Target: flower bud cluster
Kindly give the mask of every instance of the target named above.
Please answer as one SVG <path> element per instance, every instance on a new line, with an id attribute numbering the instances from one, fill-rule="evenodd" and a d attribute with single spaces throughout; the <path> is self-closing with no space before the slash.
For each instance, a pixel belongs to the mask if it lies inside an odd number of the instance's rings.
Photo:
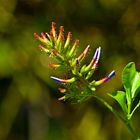
<path id="1" fill-rule="evenodd" d="M 92 80 L 91 79 L 94 73 L 94 72 L 97 68 L 99 61 L 101 53 L 101 47 L 98 47 L 95 52 L 89 64 L 82 65 L 82 63 L 81 63 L 87 55 L 88 51 L 89 53 L 90 45 L 87 46 L 79 56 L 77 56 L 76 51 L 78 47 L 79 41 L 80 40 L 76 40 L 71 46 L 71 34 L 69 31 L 65 40 L 64 35 L 64 30 L 63 26 L 60 26 L 59 30 L 59 34 L 57 35 L 56 31 L 56 27 L 54 22 L 52 22 L 51 29 L 50 33 L 41 33 L 41 35 L 39 35 L 36 33 L 34 33 L 35 38 L 41 42 L 41 45 L 39 45 L 41 49 L 52 57 L 55 57 L 59 60 L 60 64 L 50 64 L 48 65 L 52 68 L 56 68 L 60 67 L 62 63 L 67 66 L 69 67 L 72 76 L 68 79 L 63 79 L 53 76 L 51 76 L 51 79 L 55 80 L 56 82 L 61 83 L 65 86 L 67 84 L 77 84 L 74 86 L 78 86 L 78 83 L 82 80 L 80 79 L 84 79 L 85 82 L 88 83 L 88 86 L 90 89 L 95 91 L 97 86 L 101 85 L 101 84 L 106 82 L 110 79 L 115 75 L 115 71 L 114 70 L 107 76 L 98 81 Z M 73 93 L 72 95 L 70 90 L 68 95 L 67 93 L 67 89 L 63 88 L 59 88 L 60 90 L 60 92 L 65 93 L 65 95 L 58 99 L 60 100 L 64 100 L 68 98 L 73 98 L 74 94 Z M 84 94 L 83 90 L 82 92 L 81 90 L 81 94 Z M 80 95 L 79 93 L 79 97 L 81 97 Z"/>

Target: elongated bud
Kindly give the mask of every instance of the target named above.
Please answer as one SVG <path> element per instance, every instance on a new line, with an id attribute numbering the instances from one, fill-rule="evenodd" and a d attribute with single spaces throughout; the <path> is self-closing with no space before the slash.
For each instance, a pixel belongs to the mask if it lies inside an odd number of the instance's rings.
<path id="1" fill-rule="evenodd" d="M 101 84 L 106 82 L 114 76 L 115 76 L 115 71 L 112 71 L 108 76 L 98 81 L 96 81 L 94 85 L 96 86 L 101 85 Z"/>
<path id="2" fill-rule="evenodd" d="M 100 57 L 101 51 L 101 47 L 98 48 L 97 60 L 98 62 Z"/>
<path id="3" fill-rule="evenodd" d="M 88 45 L 85 49 L 80 55 L 78 58 L 79 61 L 83 60 L 83 59 L 86 55 L 90 47 L 90 45 Z"/>
<path id="4" fill-rule="evenodd" d="M 99 48 L 97 48 L 93 57 L 94 62 L 96 60 L 99 53 Z"/>
<path id="5" fill-rule="evenodd" d="M 91 69 L 96 69 L 96 68 L 98 64 L 101 52 L 101 47 L 99 47 L 96 55 L 96 52 L 94 57 L 95 61 Z"/>
<path id="6" fill-rule="evenodd" d="M 100 48 L 97 48 L 93 57 L 91 61 L 88 66 L 84 66 L 82 67 L 80 72 L 83 73 L 87 72 L 88 71 L 92 70 L 93 71 L 89 72 L 86 78 L 87 79 L 89 79 L 92 75 L 95 70 L 96 69 L 92 69 L 94 61 L 95 63 L 98 62 L 100 55 Z"/>
<path id="7" fill-rule="evenodd" d="M 71 36 L 71 32 L 68 32 L 68 33 L 65 45 L 64 46 L 65 50 L 67 48 L 70 42 Z"/>
<path id="8" fill-rule="evenodd" d="M 60 53 L 61 52 L 63 51 L 63 47 L 61 46 L 63 46 L 64 38 L 63 32 L 64 30 L 63 26 L 60 26 L 59 30 L 59 34 L 56 42 L 56 47 Z"/>
<path id="9" fill-rule="evenodd" d="M 41 34 L 41 35 L 44 40 L 47 40 L 46 36 L 47 35 L 42 32 L 41 33 Z"/>
<path id="10" fill-rule="evenodd" d="M 46 43 L 46 40 L 38 35 L 37 33 L 34 33 L 35 38 L 42 42 L 42 43 Z"/>
<path id="11" fill-rule="evenodd" d="M 108 77 L 105 82 L 106 82 L 114 76 L 115 76 L 115 71 L 113 70 L 108 76 Z"/>
<path id="12" fill-rule="evenodd" d="M 39 46 L 41 49 L 42 50 L 47 53 L 50 53 L 49 49 L 45 48 L 43 45 L 39 45 Z"/>
<path id="13" fill-rule="evenodd" d="M 92 66 L 94 62 L 95 62 L 95 63 L 99 61 L 100 53 L 100 48 L 97 48 L 93 57 L 89 65 L 85 68 L 85 72 L 93 68 L 92 67 Z"/>
<path id="14" fill-rule="evenodd" d="M 61 66 L 58 64 L 49 64 L 48 66 L 52 68 L 57 68 Z"/>
<path id="15" fill-rule="evenodd" d="M 45 33 L 49 40 L 52 41 L 52 36 L 48 33 L 47 32 Z"/>
<path id="16" fill-rule="evenodd" d="M 49 46 L 50 45 L 51 45 L 50 41 L 48 40 L 44 33 L 43 34 L 42 32 L 40 37 L 37 33 L 34 33 L 35 38 L 44 44 Z"/>
<path id="17" fill-rule="evenodd" d="M 56 30 L 55 32 L 56 27 L 56 23 L 54 22 L 53 21 L 51 26 L 52 28 L 52 34 L 56 42 L 57 37 Z"/>
<path id="18" fill-rule="evenodd" d="M 92 71 L 89 71 L 86 77 L 86 80 L 90 78 L 91 78 L 91 77 L 93 74 L 95 70 L 90 70 Z"/>
<path id="19" fill-rule="evenodd" d="M 75 51 L 77 46 L 79 42 L 79 40 L 76 40 L 73 45 L 71 49 L 68 54 L 69 58 L 71 56 L 73 56 L 74 52 Z"/>
<path id="20" fill-rule="evenodd" d="M 75 79 L 74 77 L 70 79 L 62 79 L 52 76 L 51 75 L 51 79 L 52 79 L 59 83 L 72 83 L 76 80 Z"/>
<path id="21" fill-rule="evenodd" d="M 57 99 L 60 101 L 67 99 L 65 98 L 67 97 L 63 96 Z"/>
<path id="22" fill-rule="evenodd" d="M 80 71 L 81 74 L 85 72 L 86 71 L 86 67 L 88 66 L 84 65 L 83 65 Z"/>
<path id="23" fill-rule="evenodd" d="M 59 31 L 59 33 L 57 41 L 57 45 L 62 41 L 64 40 L 64 36 L 63 33 L 64 29 L 63 26 L 60 26 Z"/>
<path id="24" fill-rule="evenodd" d="M 93 57 L 89 65 L 91 67 L 93 64 L 97 59 L 97 57 L 99 53 L 99 48 L 97 48 Z"/>

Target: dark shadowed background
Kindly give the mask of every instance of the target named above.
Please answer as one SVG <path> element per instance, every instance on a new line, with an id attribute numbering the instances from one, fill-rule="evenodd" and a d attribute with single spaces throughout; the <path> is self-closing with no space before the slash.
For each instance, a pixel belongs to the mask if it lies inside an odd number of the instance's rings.
<path id="1" fill-rule="evenodd" d="M 68 31 L 72 31 L 72 42 L 76 39 L 80 39 L 79 51 L 84 49 L 89 43 L 92 47 L 88 56 L 89 60 L 98 46 L 102 46 L 102 53 L 100 63 L 95 75 L 95 79 L 99 79 L 103 77 L 113 70 L 116 70 L 116 76 L 107 83 L 98 87 L 97 92 L 106 98 L 116 109 L 120 109 L 116 103 L 105 94 L 108 92 L 112 92 L 118 90 L 123 89 L 121 81 L 121 74 L 124 67 L 128 62 L 133 61 L 135 62 L 138 70 L 140 71 L 140 0 L 55 0 L 0 0 L 0 140 L 113 140 L 121 140 L 125 139 L 130 140 L 131 138 L 123 124 L 114 117 L 112 113 L 99 102 L 94 99 L 92 99 L 80 105 L 72 105 L 68 102 L 61 102 L 56 99 L 61 95 L 57 89 L 59 85 L 50 79 L 50 75 L 62 75 L 66 72 L 49 69 L 48 64 L 54 60 L 51 59 L 38 48 L 38 44 L 33 35 L 34 32 L 49 32 L 52 20 L 57 23 L 57 30 L 60 25 L 63 25 L 65 29 L 65 35 Z M 140 135 L 139 119 L 140 115 L 140 110 L 137 110 L 133 120 L 134 126 Z"/>

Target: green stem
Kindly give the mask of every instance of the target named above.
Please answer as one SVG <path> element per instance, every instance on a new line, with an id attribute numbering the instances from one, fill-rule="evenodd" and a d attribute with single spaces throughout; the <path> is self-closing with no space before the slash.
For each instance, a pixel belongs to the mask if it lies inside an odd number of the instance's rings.
<path id="1" fill-rule="evenodd" d="M 135 140 L 140 140 L 140 139 L 137 135 L 133 128 L 131 127 L 130 122 L 131 121 L 127 121 L 115 110 L 114 109 L 111 105 L 107 103 L 104 99 L 99 96 L 95 94 L 94 93 L 94 97 L 95 97 L 105 105 L 114 115 L 124 123 L 127 128 L 134 139 Z"/>
<path id="2" fill-rule="evenodd" d="M 132 127 L 129 121 L 128 123 L 126 122 L 124 122 L 124 123 L 132 136 L 134 139 L 135 140 L 140 140 L 140 139 Z"/>
<path id="3" fill-rule="evenodd" d="M 133 110 L 130 115 L 131 118 L 137 108 L 140 106 L 140 100 Z"/>
<path id="4" fill-rule="evenodd" d="M 95 94 L 94 93 L 94 97 L 95 97 L 105 105 L 115 116 L 123 122 L 125 123 L 125 121 L 123 117 L 115 110 L 114 109 L 114 108 L 101 97 Z"/>
<path id="5" fill-rule="evenodd" d="M 131 107 L 132 103 L 130 95 L 130 94 L 127 90 L 127 92 L 126 96 L 128 109 L 127 118 L 129 121 L 131 118 L 131 114 L 130 116 L 131 111 Z"/>

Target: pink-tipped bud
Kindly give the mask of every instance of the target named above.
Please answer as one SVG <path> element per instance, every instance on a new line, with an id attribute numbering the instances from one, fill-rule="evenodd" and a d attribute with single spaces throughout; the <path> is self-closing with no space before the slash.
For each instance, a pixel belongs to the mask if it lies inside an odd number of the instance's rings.
<path id="1" fill-rule="evenodd" d="M 45 40 L 36 33 L 34 33 L 35 38 L 40 41 L 44 43 L 45 43 Z"/>
<path id="2" fill-rule="evenodd" d="M 50 41 L 52 40 L 52 36 L 48 33 L 47 32 L 45 33 Z"/>
<path id="3" fill-rule="evenodd" d="M 59 31 L 59 33 L 57 41 L 57 45 L 62 41 L 64 40 L 64 35 L 63 34 L 64 30 L 63 26 L 60 26 Z"/>
<path id="4" fill-rule="evenodd" d="M 85 49 L 80 55 L 78 58 L 79 61 L 83 59 L 86 55 L 90 47 L 90 45 L 88 45 Z"/>
<path id="5" fill-rule="evenodd" d="M 90 45 L 88 45 L 85 49 L 83 53 L 84 55 L 84 57 L 87 53 L 90 47 Z"/>
<path id="6" fill-rule="evenodd" d="M 47 53 L 50 53 L 50 51 L 42 45 L 39 45 L 39 46 L 41 49 L 42 50 Z"/>
<path id="7" fill-rule="evenodd" d="M 34 33 L 35 38 L 41 42 L 47 45 L 50 45 L 50 41 L 47 39 L 46 34 L 42 33 L 41 32 L 41 36 L 40 36 L 36 33 Z"/>
<path id="8" fill-rule="evenodd" d="M 57 38 L 56 31 L 55 32 L 56 27 L 56 23 L 54 22 L 53 21 L 51 26 L 52 28 L 52 34 L 55 40 Z"/>
<path id="9" fill-rule="evenodd" d="M 44 40 L 47 40 L 46 35 L 46 34 L 42 32 L 41 35 Z"/>

